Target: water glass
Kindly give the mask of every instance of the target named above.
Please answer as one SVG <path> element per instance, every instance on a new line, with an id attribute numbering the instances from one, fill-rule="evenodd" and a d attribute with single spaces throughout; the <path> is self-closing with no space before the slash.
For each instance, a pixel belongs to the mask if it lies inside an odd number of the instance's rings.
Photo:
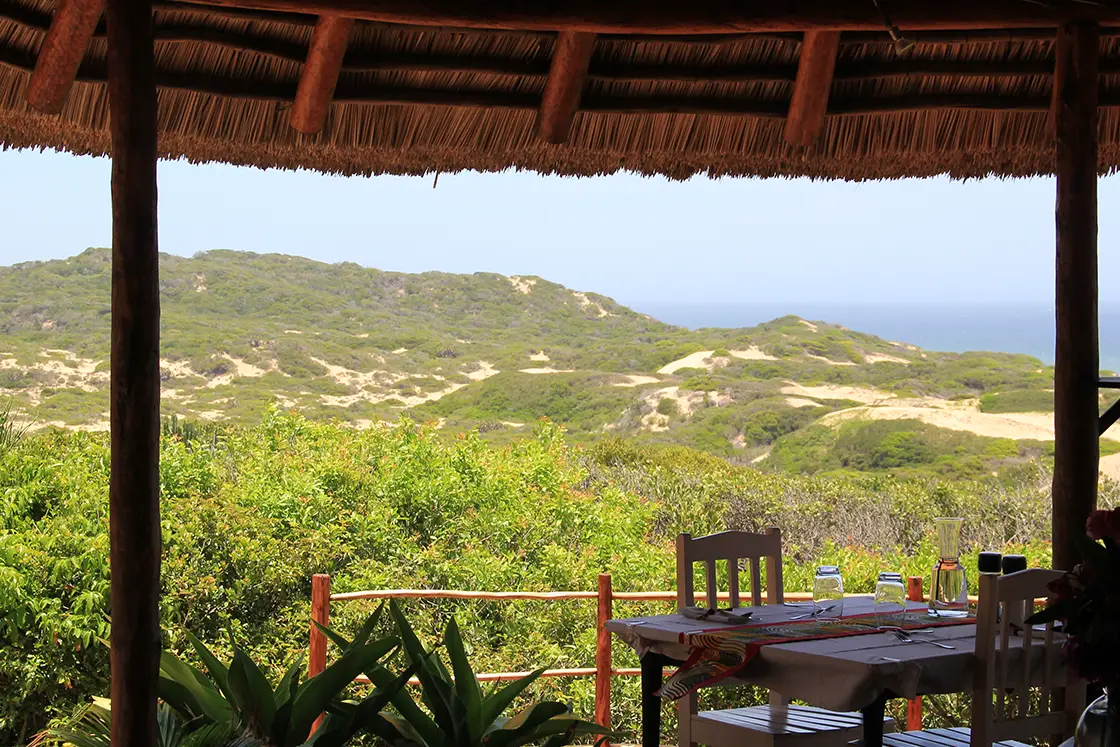
<path id="1" fill-rule="evenodd" d="M 817 613 L 817 618 L 839 618 L 843 615 L 844 591 L 842 578 L 838 566 L 818 566 L 815 576 L 813 587 L 813 593 L 814 609 Z"/>
<path id="2" fill-rule="evenodd" d="M 906 588 L 901 573 L 887 572 L 881 572 L 878 577 L 873 600 L 873 608 L 877 625 L 883 625 L 892 624 L 891 617 L 906 610 Z"/>

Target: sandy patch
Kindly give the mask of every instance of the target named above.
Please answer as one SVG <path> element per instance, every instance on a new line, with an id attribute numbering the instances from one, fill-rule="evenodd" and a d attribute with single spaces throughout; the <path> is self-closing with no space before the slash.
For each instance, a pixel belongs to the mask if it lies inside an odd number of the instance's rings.
<path id="1" fill-rule="evenodd" d="M 786 397 L 785 401 L 789 405 L 796 408 L 809 407 L 818 407 L 822 405 L 814 400 L 797 397 Z"/>
<path id="2" fill-rule="evenodd" d="M 473 382 L 483 380 L 500 372 L 488 362 L 479 360 L 477 369 L 463 373 L 470 381 L 453 383 L 442 389 L 421 394 L 408 395 L 392 390 L 373 392 L 366 389 L 347 395 L 319 395 L 319 401 L 325 405 L 339 407 L 348 407 L 360 401 L 365 401 L 375 404 L 395 399 L 407 407 L 415 407 L 425 403 L 438 400 L 467 386 Z M 391 383 L 410 377 L 383 372 L 372 372 L 370 373 L 389 378 Z M 323 361 L 317 361 L 322 365 L 337 369 L 340 375 L 354 374 L 363 375 L 340 367 L 333 367 Z M 444 378 L 436 376 L 432 378 L 440 381 Z"/>
<path id="3" fill-rule="evenodd" d="M 109 375 L 108 371 L 94 372 L 101 361 L 81 358 L 66 350 L 54 349 L 46 349 L 39 354 L 40 358 L 45 359 L 28 366 L 21 366 L 16 358 L 0 359 L 0 370 L 9 369 L 38 375 L 34 384 L 22 389 L 33 405 L 39 404 L 43 387 L 61 389 L 68 388 L 81 390 L 87 392 L 95 392 L 107 386 L 109 382 Z"/>
<path id="4" fill-rule="evenodd" d="M 392 354 L 398 355 L 401 354 L 408 352 L 408 349 L 406 348 L 401 347 L 396 349 L 392 351 Z"/>
<path id="5" fill-rule="evenodd" d="M 534 352 L 529 355 L 530 360 L 537 362 L 548 362 L 550 359 L 548 355 L 543 352 Z"/>
<path id="6" fill-rule="evenodd" d="M 681 369 L 688 368 L 710 368 L 709 362 L 711 356 L 714 351 L 709 350 L 705 351 L 699 351 L 667 364 L 658 370 L 657 373 L 670 375 Z"/>
<path id="7" fill-rule="evenodd" d="M 834 385 L 803 386 L 794 382 L 789 382 L 781 388 L 782 393 L 795 397 L 813 399 L 845 399 L 870 404 L 877 404 L 895 398 L 894 394 L 871 388 Z"/>
<path id="8" fill-rule="evenodd" d="M 196 413 L 197 416 L 204 420 L 212 422 L 224 419 L 224 414 L 220 411 L 208 410 L 206 411 L 201 411 Z"/>
<path id="9" fill-rule="evenodd" d="M 811 359 L 831 365 L 842 366 L 852 366 L 856 365 L 853 361 L 837 361 L 821 356 L 806 353 L 806 356 Z"/>
<path id="10" fill-rule="evenodd" d="M 198 376 L 193 370 L 188 362 L 184 361 L 173 361 L 166 359 L 161 359 L 160 364 L 161 370 L 167 372 L 169 378 L 178 378 Z"/>
<path id="11" fill-rule="evenodd" d="M 799 323 L 807 327 L 810 331 L 814 332 L 818 332 L 818 326 L 813 323 L 803 319 L 798 319 Z"/>
<path id="12" fill-rule="evenodd" d="M 233 371 L 218 375 L 207 382 L 206 387 L 211 388 L 230 384 L 236 378 L 260 378 L 270 371 L 278 369 L 276 361 L 272 361 L 268 369 L 260 368 L 241 359 L 227 354 L 220 356 L 233 365 Z"/>
<path id="13" fill-rule="evenodd" d="M 744 350 L 729 350 L 730 354 L 736 358 L 748 360 L 770 360 L 768 361 L 778 360 L 778 358 L 766 353 L 756 346 L 752 346 Z"/>
<path id="14" fill-rule="evenodd" d="M 358 334 L 354 334 L 355 337 L 360 338 L 367 338 L 369 337 L 369 333 L 360 333 Z"/>
<path id="15" fill-rule="evenodd" d="M 917 351 L 920 349 L 918 347 L 913 345 L 896 341 L 887 341 L 890 345 L 906 349 L 912 351 Z"/>
<path id="16" fill-rule="evenodd" d="M 73 424 L 68 424 L 62 421 L 50 421 L 43 423 L 36 423 L 30 424 L 28 429 L 33 431 L 48 427 L 53 427 L 72 431 L 95 432 L 106 432 L 110 430 L 110 421 L 104 418 L 91 423 Z"/>
<path id="17" fill-rule="evenodd" d="M 898 399 L 888 405 L 856 407 L 829 414 L 820 419 L 820 424 L 833 424 L 855 420 L 888 420 L 915 419 L 934 426 L 959 431 L 964 431 L 991 438 L 1028 439 L 1048 441 L 1054 439 L 1053 413 L 983 413 L 978 410 L 978 400 L 949 401 L 931 398 Z M 1119 433 L 1112 436 L 1106 435 L 1101 437 L 1120 441 Z"/>
<path id="18" fill-rule="evenodd" d="M 864 354 L 865 362 L 873 364 L 876 363 L 895 363 L 905 365 L 910 365 L 911 361 L 903 358 L 886 354 L 870 353 Z"/>
<path id="19" fill-rule="evenodd" d="M 1120 481 L 1120 454 L 1115 454 L 1101 457 L 1099 461 L 1101 474 L 1102 474 L 1114 480 Z"/>
<path id="20" fill-rule="evenodd" d="M 728 361 L 722 357 L 713 359 L 714 349 L 696 352 L 667 364 L 658 370 L 657 373 L 668 375 L 685 368 L 704 368 L 711 370 L 719 365 L 726 365 Z M 777 360 L 775 356 L 768 355 L 755 345 L 743 350 L 728 350 L 732 357 L 747 360 Z"/>
<path id="21" fill-rule="evenodd" d="M 195 275 L 195 291 L 200 293 L 206 291 L 207 287 L 205 283 L 205 276 L 202 272 Z"/>
<path id="22" fill-rule="evenodd" d="M 511 421 L 498 421 L 503 425 L 513 428 L 521 428 L 525 426 L 525 424 Z"/>
<path id="23" fill-rule="evenodd" d="M 478 361 L 478 368 L 465 374 L 471 381 L 482 381 L 501 372 L 492 365 L 492 364 L 486 361 Z"/>
<path id="24" fill-rule="evenodd" d="M 585 309 L 594 308 L 598 317 L 616 316 L 608 312 L 598 303 L 588 298 L 586 294 L 582 292 L 571 291 L 573 295 L 577 300 L 581 308 Z"/>
<path id="25" fill-rule="evenodd" d="M 287 329 L 282 331 L 286 334 L 295 334 L 300 335 L 304 334 L 304 332 L 299 330 Z"/>
<path id="26" fill-rule="evenodd" d="M 519 372 L 533 375 L 548 374 L 568 373 L 573 371 L 573 369 L 556 369 L 548 367 L 544 367 L 542 368 L 528 368 L 519 370 Z"/>
<path id="27" fill-rule="evenodd" d="M 751 464 L 757 464 L 762 462 L 767 459 L 770 455 L 769 449 L 751 460 Z"/>
<path id="28" fill-rule="evenodd" d="M 518 276 L 511 276 L 507 278 L 516 291 L 523 294 L 527 294 L 531 293 L 532 289 L 536 284 L 538 280 L 529 278 L 522 278 Z"/>
<path id="29" fill-rule="evenodd" d="M 653 432 L 660 432 L 668 430 L 670 418 L 656 411 L 661 399 L 668 399 L 675 402 L 679 414 L 685 418 L 690 417 L 693 411 L 705 402 L 705 392 L 686 391 L 682 392 L 678 386 L 669 386 L 651 392 L 643 396 L 643 401 L 651 410 L 642 417 L 641 424 Z"/>
<path id="30" fill-rule="evenodd" d="M 613 382 L 613 386 L 624 387 L 634 387 L 652 384 L 660 383 L 660 379 L 654 376 L 640 375 L 619 375 L 620 380 Z"/>

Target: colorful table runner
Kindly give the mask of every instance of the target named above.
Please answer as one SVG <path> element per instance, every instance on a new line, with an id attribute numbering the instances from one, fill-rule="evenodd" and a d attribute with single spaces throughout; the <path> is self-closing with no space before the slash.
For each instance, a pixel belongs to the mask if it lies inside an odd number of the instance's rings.
<path id="1" fill-rule="evenodd" d="M 692 655 L 666 682 L 658 693 L 663 698 L 675 700 L 734 675 L 749 663 L 765 645 L 883 633 L 893 629 L 911 629 L 974 624 L 976 618 L 934 619 L 924 611 L 900 611 L 888 614 L 864 614 L 829 620 L 815 619 L 752 624 L 681 634 L 681 642 L 693 647 Z"/>

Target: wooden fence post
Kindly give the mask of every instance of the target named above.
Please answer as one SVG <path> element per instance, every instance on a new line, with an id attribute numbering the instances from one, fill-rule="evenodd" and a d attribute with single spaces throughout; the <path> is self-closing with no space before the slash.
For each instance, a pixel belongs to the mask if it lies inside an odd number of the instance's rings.
<path id="1" fill-rule="evenodd" d="M 907 731 L 917 731 L 922 729 L 923 711 L 922 697 L 918 696 L 907 702 L 906 727 Z M 908 577 L 907 595 L 908 601 L 920 602 L 924 601 L 923 577 Z"/>
<path id="2" fill-rule="evenodd" d="M 597 644 L 596 643 L 595 718 L 597 723 L 604 728 L 610 728 L 610 708 L 612 665 L 612 644 L 611 633 L 605 628 L 606 624 L 612 617 L 613 596 L 612 579 L 610 573 L 601 573 L 598 577 Z"/>
<path id="3" fill-rule="evenodd" d="M 312 578 L 312 602 L 309 647 L 309 656 L 308 675 L 309 679 L 321 673 L 326 667 L 327 639 L 323 632 L 317 627 L 316 623 L 325 626 L 329 625 L 330 594 L 331 583 L 329 574 L 314 574 Z M 315 722 L 312 729 L 312 734 L 317 730 L 322 720 L 321 715 Z"/>

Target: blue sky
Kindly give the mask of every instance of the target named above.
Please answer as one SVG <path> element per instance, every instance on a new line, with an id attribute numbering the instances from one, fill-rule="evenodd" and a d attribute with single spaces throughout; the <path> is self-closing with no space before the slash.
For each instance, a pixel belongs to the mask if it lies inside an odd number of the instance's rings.
<path id="1" fill-rule="evenodd" d="M 954 182 L 944 179 L 858 184 L 812 182 L 805 180 L 694 179 L 683 183 L 625 175 L 588 179 L 563 179 L 526 173 L 442 175 L 433 190 L 433 178 L 350 178 L 173 162 L 160 165 L 160 250 L 185 255 L 216 248 L 296 254 L 330 262 L 349 261 L 389 270 L 535 274 L 577 289 L 601 292 L 628 304 L 673 300 L 692 303 L 858 302 L 1050 302 L 1053 294 L 1053 181 L 1048 179 Z M 0 265 L 67 256 L 110 242 L 109 162 L 105 159 L 77 158 L 66 154 L 0 151 Z M 1100 273 L 1102 301 L 1120 301 L 1120 212 L 1106 209 L 1120 198 L 1120 178 L 1101 179 Z"/>

